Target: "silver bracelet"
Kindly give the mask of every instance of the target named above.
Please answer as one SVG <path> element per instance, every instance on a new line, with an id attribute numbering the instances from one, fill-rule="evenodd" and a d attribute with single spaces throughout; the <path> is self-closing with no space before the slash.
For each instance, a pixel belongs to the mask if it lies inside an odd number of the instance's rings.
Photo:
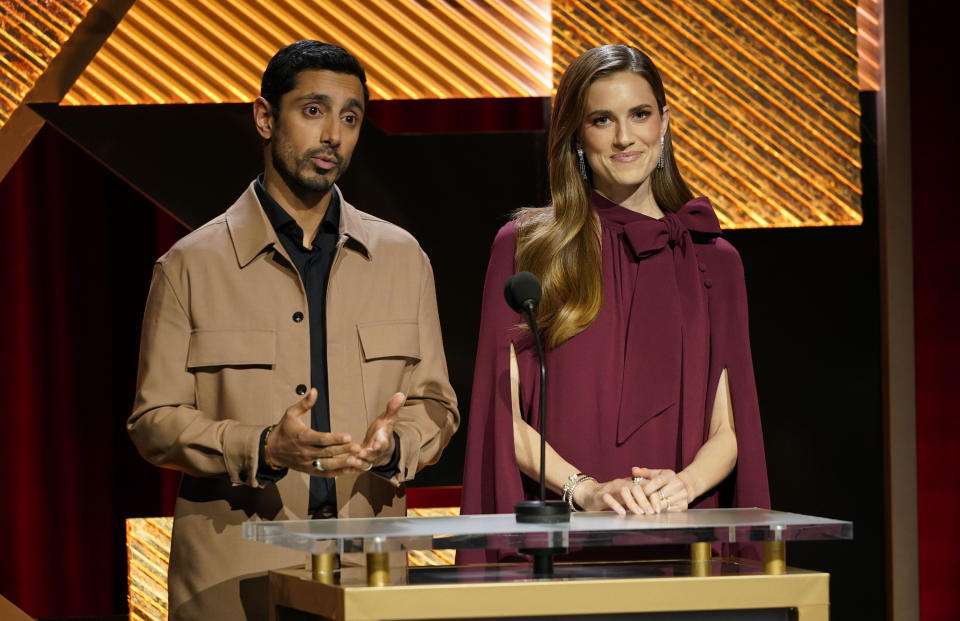
<path id="1" fill-rule="evenodd" d="M 571 474 L 568 478 L 568 482 L 564 484 L 562 500 L 566 502 L 571 512 L 577 512 L 580 510 L 575 506 L 574 499 L 574 493 L 576 488 L 583 482 L 587 480 L 597 481 L 594 477 L 581 473 L 577 473 L 575 474 Z"/>

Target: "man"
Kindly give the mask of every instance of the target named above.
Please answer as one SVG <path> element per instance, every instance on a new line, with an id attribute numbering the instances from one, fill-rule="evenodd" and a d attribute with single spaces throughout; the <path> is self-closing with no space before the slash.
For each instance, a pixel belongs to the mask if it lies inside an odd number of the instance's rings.
<path id="1" fill-rule="evenodd" d="M 414 239 L 401 229 L 357 210 L 344 200 L 335 182 L 348 168 L 368 100 L 364 71 L 354 57 L 338 46 L 302 40 L 279 51 L 268 64 L 254 108 L 255 126 L 264 143 L 265 170 L 226 212 L 182 239 L 156 263 L 144 320 L 136 401 L 127 427 L 140 453 L 152 463 L 184 472 L 175 513 L 168 583 L 170 619 L 266 619 L 266 570 L 305 562 L 302 554 L 241 539 L 242 521 L 404 515 L 404 484 L 422 467 L 435 462 L 459 423 L 456 399 L 447 377 L 430 262 Z"/>

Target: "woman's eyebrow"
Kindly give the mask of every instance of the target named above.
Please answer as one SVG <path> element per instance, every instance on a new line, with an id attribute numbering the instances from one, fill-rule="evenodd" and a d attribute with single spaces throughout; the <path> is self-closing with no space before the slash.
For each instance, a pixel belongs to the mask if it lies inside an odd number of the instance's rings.
<path id="1" fill-rule="evenodd" d="M 614 116 L 613 111 L 606 109 L 600 109 L 587 113 L 587 116 L 599 115 L 610 116 Z M 647 109 L 654 107 L 652 105 L 647 103 L 643 103 L 633 107 L 629 111 L 630 113 Z"/>

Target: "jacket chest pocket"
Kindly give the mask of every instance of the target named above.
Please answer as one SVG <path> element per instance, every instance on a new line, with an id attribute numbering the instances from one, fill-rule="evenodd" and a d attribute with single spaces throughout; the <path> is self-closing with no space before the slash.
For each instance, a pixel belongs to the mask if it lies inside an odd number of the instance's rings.
<path id="1" fill-rule="evenodd" d="M 397 392 L 407 393 L 413 369 L 420 360 L 419 325 L 414 321 L 382 321 L 358 325 L 362 362 L 362 378 L 365 404 L 369 421 L 382 413 L 390 397 Z"/>
<path id="2" fill-rule="evenodd" d="M 275 422 L 281 415 L 273 401 L 273 372 L 276 359 L 276 333 L 272 330 L 195 330 L 191 333 L 186 365 L 195 377 L 197 407 L 216 418 L 228 418 L 257 424 Z"/>

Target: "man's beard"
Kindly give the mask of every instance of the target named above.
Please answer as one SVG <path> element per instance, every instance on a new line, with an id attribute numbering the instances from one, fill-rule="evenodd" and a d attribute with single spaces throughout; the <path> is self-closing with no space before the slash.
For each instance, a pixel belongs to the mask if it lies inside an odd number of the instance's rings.
<path id="1" fill-rule="evenodd" d="M 329 191 L 334 182 L 341 176 L 346 169 L 347 164 L 336 150 L 327 150 L 317 149 L 309 151 L 299 158 L 293 157 L 292 149 L 287 146 L 278 149 L 274 149 L 272 158 L 274 167 L 289 187 L 295 191 L 303 191 L 323 194 Z M 323 174 L 318 173 L 316 168 L 311 159 L 316 155 L 333 156 L 337 162 L 336 167 L 327 171 Z M 287 163 L 291 159 L 295 160 L 292 167 Z"/>

